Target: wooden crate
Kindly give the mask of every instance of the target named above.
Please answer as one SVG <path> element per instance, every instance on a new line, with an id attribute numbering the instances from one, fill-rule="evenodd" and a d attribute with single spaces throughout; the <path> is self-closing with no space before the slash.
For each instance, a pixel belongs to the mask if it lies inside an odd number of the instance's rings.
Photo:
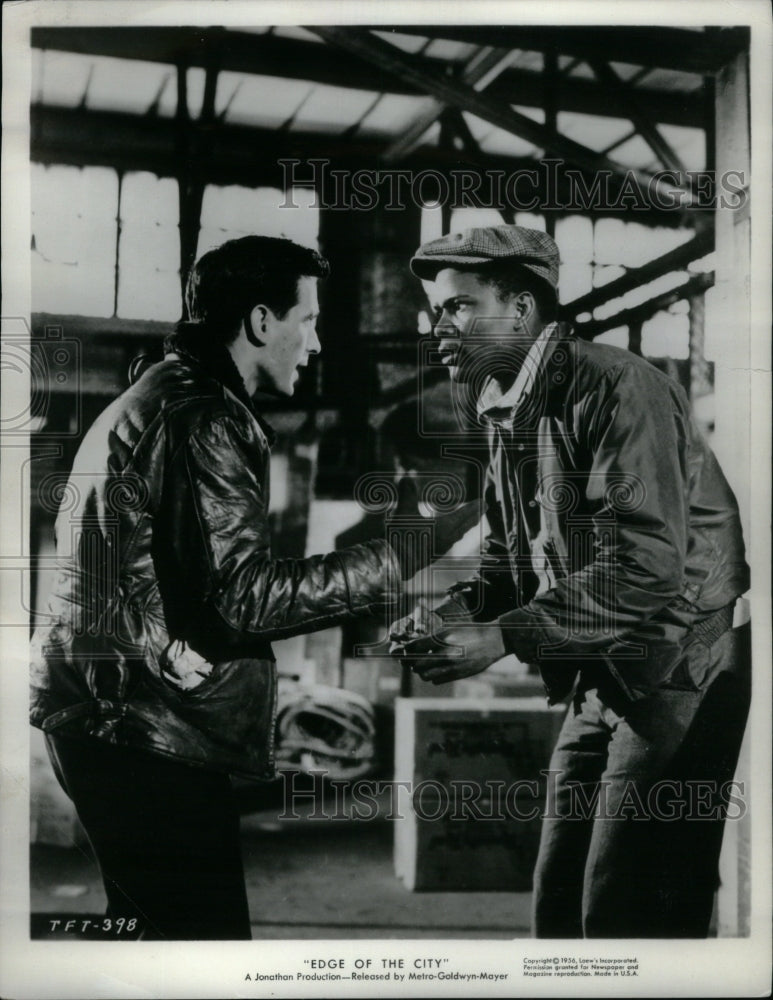
<path id="1" fill-rule="evenodd" d="M 395 821 L 394 868 L 408 889 L 441 891 L 480 890 L 526 891 L 531 888 L 531 878 L 538 845 L 545 783 L 544 774 L 565 713 L 565 706 L 548 707 L 543 698 L 524 698 L 477 700 L 421 698 L 396 700 L 395 781 L 407 783 L 399 818 Z"/>

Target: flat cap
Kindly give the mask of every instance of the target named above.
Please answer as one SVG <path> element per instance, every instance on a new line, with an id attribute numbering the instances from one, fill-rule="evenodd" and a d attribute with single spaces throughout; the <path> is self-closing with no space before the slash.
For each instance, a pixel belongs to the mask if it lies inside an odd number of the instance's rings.
<path id="1" fill-rule="evenodd" d="M 492 227 L 474 227 L 427 242 L 420 246 L 410 262 L 411 272 L 421 279 L 433 279 L 438 270 L 447 267 L 471 267 L 496 261 L 508 261 L 519 264 L 550 284 L 553 289 L 557 289 L 558 279 L 559 251 L 553 239 L 543 231 L 511 225 Z"/>

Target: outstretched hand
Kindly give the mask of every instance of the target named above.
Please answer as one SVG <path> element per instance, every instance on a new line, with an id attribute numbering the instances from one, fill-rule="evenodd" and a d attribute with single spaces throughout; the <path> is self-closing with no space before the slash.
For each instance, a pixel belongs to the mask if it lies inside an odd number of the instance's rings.
<path id="1" fill-rule="evenodd" d="M 409 666 L 424 680 L 437 684 L 449 682 L 478 674 L 500 659 L 507 655 L 499 623 L 493 622 L 474 624 L 452 624 L 432 631 L 426 634 L 416 634 L 395 651 L 400 656 L 402 664 Z"/>
<path id="2" fill-rule="evenodd" d="M 407 644 L 418 637 L 430 635 L 442 628 L 443 622 L 442 618 L 427 606 L 423 601 L 419 601 L 411 613 L 390 625 L 389 630 L 390 647 L 389 653 L 395 656 L 400 655 Z"/>

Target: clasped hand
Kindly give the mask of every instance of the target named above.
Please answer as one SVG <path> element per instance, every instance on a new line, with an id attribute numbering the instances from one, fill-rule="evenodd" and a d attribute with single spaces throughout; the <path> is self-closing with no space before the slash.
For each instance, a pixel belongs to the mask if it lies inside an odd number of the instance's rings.
<path id="1" fill-rule="evenodd" d="M 411 615 L 395 623 L 390 630 L 390 653 L 400 658 L 402 664 L 410 667 L 424 680 L 437 684 L 444 683 L 478 674 L 506 655 L 501 628 L 497 622 L 485 623 L 466 622 L 446 623 L 436 614 L 420 604 Z"/>

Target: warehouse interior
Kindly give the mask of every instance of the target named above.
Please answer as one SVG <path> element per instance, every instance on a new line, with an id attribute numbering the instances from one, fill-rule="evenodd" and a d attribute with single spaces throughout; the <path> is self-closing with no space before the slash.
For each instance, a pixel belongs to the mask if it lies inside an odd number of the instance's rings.
<path id="1" fill-rule="evenodd" d="M 738 498 L 748 536 L 749 417 L 743 371 L 749 324 L 749 31 L 741 28 L 400 25 L 360 27 L 35 27 L 31 35 L 32 333 L 41 361 L 33 386 L 30 536 L 33 625 L 44 620 L 47 582 L 54 569 L 53 524 L 74 452 L 91 421 L 127 384 L 129 367 L 138 355 L 155 356 L 181 314 L 185 279 L 192 262 L 211 246 L 248 233 L 283 235 L 321 250 L 333 266 L 321 292 L 320 357 L 304 372 L 293 399 L 265 401 L 264 412 L 279 436 L 272 457 L 272 525 L 276 555 L 301 558 L 382 533 L 391 502 L 432 506 L 431 483 L 467 477 L 472 418 L 428 350 L 429 309 L 406 263 L 420 242 L 467 226 L 511 222 L 548 231 L 561 247 L 560 307 L 579 336 L 625 347 L 651 360 L 682 384 Z M 529 843 L 514 861 L 506 829 L 485 840 L 468 822 L 464 835 L 431 846 L 436 868 L 424 858 L 421 829 L 409 830 L 384 791 L 391 780 L 415 776 L 415 746 L 405 742 L 428 698 L 457 729 L 512 699 L 527 701 L 540 721 L 525 738 L 534 769 L 546 766 L 556 713 L 546 710 L 539 679 L 510 656 L 484 674 L 440 689 L 407 674 L 386 652 L 384 623 L 375 622 L 297 637 L 275 644 L 288 706 L 297 710 L 299 693 L 346 691 L 367 720 L 355 765 L 334 771 L 338 786 L 321 786 L 311 772 L 332 760 L 318 748 L 285 743 L 284 779 L 270 787 L 239 785 L 254 937 L 513 937 L 529 935 Z M 33 930 L 50 914 L 99 913 L 104 901 L 87 845 L 34 733 L 31 886 Z M 728 825 L 713 929 L 720 937 L 748 934 L 749 830 L 746 821 Z M 470 565 L 480 539 L 480 526 L 457 544 L 452 561 L 412 585 L 439 594 Z M 496 770 L 507 721 L 492 725 L 492 750 L 470 750 L 471 766 Z M 492 205 L 490 177 L 517 177 L 524 203 Z M 355 777 L 383 781 L 369 810 L 358 809 L 348 785 Z M 298 812 L 287 811 L 287 780 L 298 790 Z M 378 190 L 352 187 L 354 177 L 380 178 Z M 604 196 L 588 197 L 600 175 L 605 178 Z M 395 483 L 386 501 L 375 486 Z"/>

